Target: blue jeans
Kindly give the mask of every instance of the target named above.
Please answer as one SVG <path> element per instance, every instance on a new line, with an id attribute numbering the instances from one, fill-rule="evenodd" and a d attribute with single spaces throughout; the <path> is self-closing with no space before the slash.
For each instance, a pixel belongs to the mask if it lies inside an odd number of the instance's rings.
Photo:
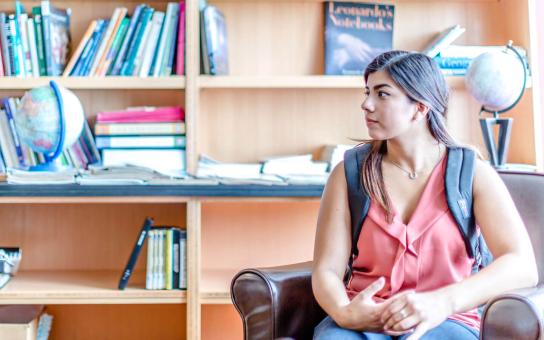
<path id="1" fill-rule="evenodd" d="M 399 340 L 403 340 L 409 337 L 411 333 L 396 337 L 378 333 L 364 332 L 360 332 L 342 328 L 336 324 L 330 316 L 326 316 L 315 329 L 313 339 L 316 340 L 390 340 L 394 339 Z M 477 340 L 479 336 L 478 332 L 472 328 L 459 322 L 448 319 L 438 326 L 428 331 L 424 335 L 421 340 Z"/>

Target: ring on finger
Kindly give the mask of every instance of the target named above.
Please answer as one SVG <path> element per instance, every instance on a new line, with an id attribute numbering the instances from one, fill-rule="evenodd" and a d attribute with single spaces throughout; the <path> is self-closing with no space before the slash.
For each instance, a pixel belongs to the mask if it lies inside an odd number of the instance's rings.
<path id="1" fill-rule="evenodd" d="M 399 313 L 402 318 L 406 318 L 407 317 L 407 313 L 404 309 L 399 312 Z"/>

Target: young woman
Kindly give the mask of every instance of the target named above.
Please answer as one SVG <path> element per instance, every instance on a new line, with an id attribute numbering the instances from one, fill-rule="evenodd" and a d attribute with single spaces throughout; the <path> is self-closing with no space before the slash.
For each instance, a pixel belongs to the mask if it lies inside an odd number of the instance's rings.
<path id="1" fill-rule="evenodd" d="M 446 202 L 444 177 L 449 149 L 458 146 L 446 130 L 445 123 L 448 101 L 448 91 L 444 78 L 434 61 L 423 54 L 391 50 L 379 56 L 365 70 L 366 87 L 362 107 L 372 147 L 360 170 L 363 186 L 372 200 L 357 243 L 359 254 L 354 258 L 352 275 L 346 285 L 343 280 L 351 251 L 351 231 L 348 192 L 344 164 L 340 163 L 332 172 L 322 197 L 316 237 L 312 281 L 314 295 L 321 306 L 329 315 L 315 328 L 314 339 L 478 339 L 480 318 L 476 308 L 495 295 L 512 289 L 536 285 L 538 278 L 532 247 L 523 223 L 507 190 L 496 171 L 483 161 L 476 160 L 473 183 L 473 211 L 478 225 L 494 257 L 493 262 L 476 274 L 470 275 L 474 260 L 468 256 L 464 241 Z"/>

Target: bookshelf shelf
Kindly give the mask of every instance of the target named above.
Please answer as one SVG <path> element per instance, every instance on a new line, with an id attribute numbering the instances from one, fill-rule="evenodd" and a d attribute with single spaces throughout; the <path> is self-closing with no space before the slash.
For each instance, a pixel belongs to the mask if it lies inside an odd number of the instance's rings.
<path id="1" fill-rule="evenodd" d="M 0 77 L 0 90 L 24 90 L 39 86 L 46 85 L 50 80 L 54 80 L 58 83 L 67 88 L 76 90 L 80 89 L 91 90 L 95 89 L 98 90 L 110 89 L 121 90 L 125 89 L 129 90 L 134 89 L 160 89 L 181 90 L 185 88 L 185 76 L 172 76 L 170 77 L 147 78 L 131 77 L 50 77 L 28 78 L 6 77 Z"/>
<path id="2" fill-rule="evenodd" d="M 200 296 L 201 303 L 206 304 L 231 304 L 230 285 L 232 277 L 236 274 L 237 270 L 217 269 L 205 269 L 202 273 Z"/>
<path id="3" fill-rule="evenodd" d="M 143 272 L 135 272 L 127 288 L 122 291 L 117 289 L 120 271 L 21 271 L 0 291 L 0 299 L 3 304 L 173 304 L 186 303 L 186 292 L 181 290 L 144 290 L 144 284 L 145 280 Z"/>

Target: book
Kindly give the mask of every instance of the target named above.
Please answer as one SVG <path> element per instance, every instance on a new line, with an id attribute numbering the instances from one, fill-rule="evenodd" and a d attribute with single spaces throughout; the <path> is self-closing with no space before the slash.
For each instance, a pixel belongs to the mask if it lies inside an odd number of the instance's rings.
<path id="1" fill-rule="evenodd" d="M 71 9 L 59 9 L 52 6 L 49 0 L 42 0 L 41 5 L 41 15 L 43 31 L 45 52 L 45 60 L 47 75 L 52 76 L 61 76 L 66 65 L 71 40 L 70 31 L 70 25 Z"/>
<path id="2" fill-rule="evenodd" d="M 43 31 L 41 11 L 41 6 L 36 6 L 32 8 L 32 12 L 34 21 L 34 26 L 37 52 L 40 76 L 44 76 L 48 74 L 46 72 L 45 57 L 45 49 L 43 37 Z"/>
<path id="3" fill-rule="evenodd" d="M 9 76 L 13 75 L 12 67 L 13 63 L 9 46 L 8 37 L 8 31 L 6 23 L 7 18 L 5 12 L 0 12 L 0 43 L 2 52 L 2 56 L 4 68 L 4 72 L 5 76 Z"/>
<path id="4" fill-rule="evenodd" d="M 185 48 L 184 50 L 185 44 L 185 0 L 180 0 L 179 7 L 178 32 L 177 43 L 176 59 L 175 66 L 176 64 L 175 71 L 175 75 L 181 75 L 185 74 Z"/>
<path id="5" fill-rule="evenodd" d="M 146 239 L 148 233 L 153 224 L 153 220 L 147 216 L 143 224 L 133 249 L 129 258 L 126 266 L 121 276 L 118 287 L 121 290 L 125 289 L 126 285 L 127 285 L 135 265 L 142 247 Z"/>
<path id="6" fill-rule="evenodd" d="M 379 54 L 392 49 L 394 22 L 394 6 L 370 3 L 338 2 L 329 1 L 325 3 L 325 75 L 361 75 L 369 63 Z"/>
<path id="7" fill-rule="evenodd" d="M 69 76 L 71 73 L 77 62 L 81 57 L 84 49 L 91 37 L 96 28 L 97 22 L 96 20 L 93 20 L 90 25 L 89 25 L 73 55 L 63 72 L 63 76 Z"/>
<path id="8" fill-rule="evenodd" d="M 42 305 L 0 305 L 0 339 L 12 340 L 33 340 L 37 339 L 38 325 L 38 320 L 45 307 Z"/>
<path id="9" fill-rule="evenodd" d="M 456 40 L 460 36 L 467 30 L 459 25 L 455 25 L 445 30 L 435 37 L 421 52 L 432 58 L 436 56 L 444 49 Z"/>
<path id="10" fill-rule="evenodd" d="M 117 123 L 164 122 L 168 122 L 183 121 L 185 118 L 184 111 L 181 107 L 175 106 L 156 107 L 150 106 L 145 107 L 130 107 L 125 110 L 117 111 L 103 111 L 97 113 L 97 122 L 102 123 Z"/>
<path id="11" fill-rule="evenodd" d="M 229 73 L 228 46 L 227 31 L 225 17 L 219 9 L 211 5 L 207 5 L 202 12 L 202 18 L 204 26 L 205 44 L 206 48 L 203 52 L 204 54 L 203 58 L 207 59 L 207 65 L 209 65 L 209 70 L 208 74 L 215 75 L 225 75 Z"/>
<path id="12" fill-rule="evenodd" d="M 99 123 L 95 124 L 95 134 L 98 135 L 161 135 L 165 134 L 170 135 L 185 134 L 185 122 L 162 122 L 160 123 Z"/>
<path id="13" fill-rule="evenodd" d="M 149 148 L 153 149 L 162 148 L 186 148 L 186 137 L 178 135 L 165 135 L 163 136 L 96 136 L 96 146 L 98 149 L 113 148 L 125 148 L 132 149 L 136 148 L 141 149 Z"/>
<path id="14" fill-rule="evenodd" d="M 490 45 L 486 46 L 482 45 L 449 45 L 441 51 L 439 56 L 442 58 L 468 58 L 472 59 L 484 53 L 498 51 L 506 51 L 506 45 Z M 517 46 L 513 46 L 516 50 L 522 57 L 527 58 L 527 51 L 523 47 Z"/>
<path id="15" fill-rule="evenodd" d="M 110 68 L 106 74 L 113 75 L 120 75 L 123 64 L 126 59 L 126 56 L 135 34 L 138 22 L 143 11 L 147 6 L 144 4 L 139 4 L 135 9 L 130 21 L 128 28 L 122 43 L 116 56 L 115 61 L 111 63 Z"/>
<path id="16" fill-rule="evenodd" d="M 185 172 L 185 149 L 102 149 L 102 165 L 107 166 L 132 165 L 146 167 L 157 171 L 161 173 L 174 175 L 178 176 Z"/>

